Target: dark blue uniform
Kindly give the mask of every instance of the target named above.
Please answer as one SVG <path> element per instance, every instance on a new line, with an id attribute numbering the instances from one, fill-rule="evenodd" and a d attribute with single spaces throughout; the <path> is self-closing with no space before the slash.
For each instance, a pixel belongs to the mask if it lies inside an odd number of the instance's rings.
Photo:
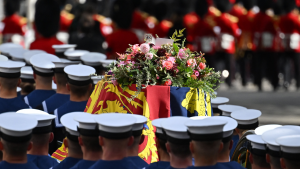
<path id="1" fill-rule="evenodd" d="M 53 169 L 69 169 L 76 165 L 78 162 L 82 160 L 83 159 L 71 158 L 73 157 L 68 157 L 66 158 L 60 163 L 52 168 Z"/>
<path id="2" fill-rule="evenodd" d="M 58 164 L 57 160 L 54 160 L 56 159 L 49 157 L 51 156 L 43 155 L 33 155 L 27 154 L 27 158 L 28 162 L 32 162 L 33 163 L 40 169 L 48 169 Z"/>
<path id="3" fill-rule="evenodd" d="M 42 102 L 56 93 L 54 90 L 35 90 L 33 91 L 25 97 L 24 98 L 25 103 L 29 105 L 31 108 L 35 108 L 42 103 Z"/>
<path id="4" fill-rule="evenodd" d="M 232 140 L 233 140 L 233 144 L 232 148 L 230 152 L 230 158 L 231 158 L 234 152 L 239 140 L 239 135 L 233 135 Z"/>
<path id="5" fill-rule="evenodd" d="M 106 169 L 143 169 L 138 167 L 127 158 L 125 158 L 121 160 L 106 161 L 102 160 L 97 161 L 94 165 L 89 168 L 90 169 L 103 169 L 101 168 Z"/>
<path id="6" fill-rule="evenodd" d="M 170 162 L 162 161 L 157 161 L 159 162 L 152 163 L 146 168 L 148 169 L 165 169 L 170 166 Z"/>
<path id="7" fill-rule="evenodd" d="M 80 161 L 75 165 L 71 168 L 69 169 L 86 169 L 90 167 L 96 163 L 97 161 L 82 160 Z"/>
<path id="8" fill-rule="evenodd" d="M 238 163 L 234 161 L 230 161 L 232 162 L 217 163 L 223 166 L 227 169 L 246 169 L 243 167 Z"/>
<path id="9" fill-rule="evenodd" d="M 3 169 L 39 169 L 34 163 L 30 162 L 28 162 L 24 164 L 17 164 L 9 163 L 5 161 L 1 161 L 3 162 L 0 162 L 0 168 Z"/>
<path id="10" fill-rule="evenodd" d="M 140 168 L 143 168 L 149 166 L 147 162 L 146 162 L 138 156 L 133 156 L 129 157 L 126 157 L 131 161 L 137 166 Z"/>
<path id="11" fill-rule="evenodd" d="M 22 98 L 23 97 L 14 97 L 16 98 L 8 99 L 0 98 L 0 113 L 9 112 L 15 112 L 22 109 L 28 109 L 29 107 L 24 101 Z"/>
<path id="12" fill-rule="evenodd" d="M 41 105 L 38 106 L 38 109 L 42 110 L 49 113 L 54 112 L 55 108 L 56 109 L 65 103 L 70 100 L 70 95 L 66 94 L 61 94 L 57 93 L 48 98 L 44 101 L 43 101 Z"/>
<path id="13" fill-rule="evenodd" d="M 226 167 L 220 164 L 217 164 L 213 166 L 208 166 L 198 167 L 192 166 L 185 168 L 188 169 L 228 169 Z"/>

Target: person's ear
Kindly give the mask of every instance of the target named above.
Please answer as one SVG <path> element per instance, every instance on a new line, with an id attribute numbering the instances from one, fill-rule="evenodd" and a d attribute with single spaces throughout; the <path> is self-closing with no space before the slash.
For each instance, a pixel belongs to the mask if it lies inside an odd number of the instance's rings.
<path id="1" fill-rule="evenodd" d="M 168 153 L 171 153 L 170 145 L 167 141 L 167 143 L 165 143 L 166 148 Z"/>
<path id="2" fill-rule="evenodd" d="M 280 158 L 280 162 L 281 166 L 282 169 L 286 169 L 286 167 L 285 160 L 282 158 Z"/>
<path id="3" fill-rule="evenodd" d="M 80 146 L 84 146 L 83 142 L 81 137 L 78 137 L 79 144 Z"/>
<path id="4" fill-rule="evenodd" d="M 156 137 L 156 146 L 158 150 L 160 147 L 159 139 Z"/>
<path id="5" fill-rule="evenodd" d="M 17 85 L 19 88 L 20 86 L 22 81 L 20 80 L 22 79 L 19 79 Z"/>
<path id="6" fill-rule="evenodd" d="M 104 142 L 103 137 L 99 136 L 99 144 L 102 148 L 104 146 Z"/>
<path id="7" fill-rule="evenodd" d="M 253 157 L 251 153 L 250 152 L 249 160 L 252 165 L 253 163 Z"/>
<path id="8" fill-rule="evenodd" d="M 53 141 L 54 137 L 54 133 L 52 132 L 51 131 L 49 139 L 49 143 L 51 143 Z"/>
<path id="9" fill-rule="evenodd" d="M 4 149 L 3 143 L 0 141 L 0 151 L 3 151 Z"/>
<path id="10" fill-rule="evenodd" d="M 33 71 L 33 75 L 35 81 L 36 79 L 36 75 Z"/>
<path id="11" fill-rule="evenodd" d="M 223 150 L 224 146 L 223 142 L 221 141 L 218 152 L 219 152 L 219 153 Z"/>
<path id="12" fill-rule="evenodd" d="M 127 146 L 132 146 L 134 142 L 134 137 L 133 136 L 129 137 L 129 138 Z"/>
<path id="13" fill-rule="evenodd" d="M 30 151 L 32 148 L 33 144 L 30 140 L 28 147 L 27 146 L 27 151 Z"/>
<path id="14" fill-rule="evenodd" d="M 230 151 L 233 147 L 233 140 L 231 140 L 229 145 L 229 149 Z"/>
<path id="15" fill-rule="evenodd" d="M 269 154 L 266 154 L 266 162 L 270 164 L 270 158 Z"/>
<path id="16" fill-rule="evenodd" d="M 66 148 L 68 148 L 68 142 L 66 138 L 63 140 L 63 143 Z"/>
<path id="17" fill-rule="evenodd" d="M 70 86 L 67 82 L 66 86 L 68 91 L 70 92 Z"/>
<path id="18" fill-rule="evenodd" d="M 52 78 L 54 83 L 57 84 L 55 74 Z"/>
<path id="19" fill-rule="evenodd" d="M 194 146 L 192 140 L 190 143 L 189 149 L 190 148 L 191 153 L 194 154 Z"/>

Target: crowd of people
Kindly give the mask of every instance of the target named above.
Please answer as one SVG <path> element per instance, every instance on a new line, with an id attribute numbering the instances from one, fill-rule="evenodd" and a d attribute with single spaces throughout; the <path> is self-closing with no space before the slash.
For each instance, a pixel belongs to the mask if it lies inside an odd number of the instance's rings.
<path id="1" fill-rule="evenodd" d="M 35 16 L 33 26 L 35 34 L 35 41 L 31 43 L 29 48 L 43 50 L 52 54 L 56 51 L 50 46 L 63 43 L 55 37 L 58 32 L 67 32 L 69 36 L 68 43 L 77 45 L 76 49 L 105 53 L 109 59 L 117 59 L 117 53 L 123 53 L 128 46 L 141 43 L 145 34 L 149 33 L 156 37 L 169 37 L 177 30 L 185 28 L 186 46 L 192 50 L 204 52 L 209 66 L 221 71 L 224 78 L 229 86 L 232 86 L 232 82 L 236 77 L 236 72 L 239 72 L 243 86 L 252 81 L 262 91 L 262 79 L 267 77 L 275 90 L 281 87 L 288 89 L 292 82 L 293 77 L 296 81 L 296 87 L 300 88 L 299 44 L 300 24 L 298 7 L 300 3 L 296 0 L 198 0 L 188 1 L 180 0 L 176 1 L 138 0 L 113 1 L 112 5 L 105 5 L 106 10 L 98 11 L 99 1 L 87 0 L 83 5 L 76 1 L 68 0 L 54 1 L 38 0 L 35 6 Z M 5 0 L 5 12 L 6 16 L 3 20 L 4 26 L 2 33 L 4 42 L 10 41 L 14 34 L 25 35 L 26 19 L 18 15 L 19 1 Z M 105 16 L 97 13 L 105 13 Z"/>

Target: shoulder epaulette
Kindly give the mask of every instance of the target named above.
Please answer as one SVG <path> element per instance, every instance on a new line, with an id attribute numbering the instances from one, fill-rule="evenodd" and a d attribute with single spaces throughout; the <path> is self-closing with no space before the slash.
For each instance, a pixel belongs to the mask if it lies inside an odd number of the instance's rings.
<path id="1" fill-rule="evenodd" d="M 139 12 L 144 20 L 145 19 L 149 16 L 149 14 L 145 12 L 139 11 Z"/>
<path id="2" fill-rule="evenodd" d="M 213 13 L 215 16 L 221 16 L 221 12 L 216 8 L 212 6 L 210 6 L 209 9 L 209 11 Z"/>
<path id="3" fill-rule="evenodd" d="M 213 17 L 214 16 L 209 16 L 205 17 L 206 24 L 207 22 L 208 24 L 209 25 L 212 27 L 215 27 L 217 25 Z"/>
<path id="4" fill-rule="evenodd" d="M 61 15 L 62 15 L 68 19 L 69 20 L 73 20 L 74 19 L 74 15 L 70 13 L 65 10 L 63 10 L 61 11 Z"/>
<path id="5" fill-rule="evenodd" d="M 95 17 L 95 19 L 101 23 L 106 25 L 110 25 L 111 23 L 111 21 L 110 23 L 108 19 L 106 19 L 106 17 L 102 15 L 96 14 Z"/>
<path id="6" fill-rule="evenodd" d="M 234 16 L 227 13 L 227 16 L 232 23 L 236 23 L 240 20 L 238 18 Z"/>
<path id="7" fill-rule="evenodd" d="M 21 17 L 19 22 L 21 26 L 22 25 L 25 25 L 27 22 L 27 18 L 23 17 Z"/>
<path id="8" fill-rule="evenodd" d="M 163 20 L 162 23 L 168 27 L 171 28 L 173 25 L 173 23 L 167 20 Z"/>

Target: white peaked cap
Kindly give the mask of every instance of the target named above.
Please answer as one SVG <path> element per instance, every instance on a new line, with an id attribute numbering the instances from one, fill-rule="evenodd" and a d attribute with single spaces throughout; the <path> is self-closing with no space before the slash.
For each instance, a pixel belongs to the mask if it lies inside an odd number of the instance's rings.
<path id="1" fill-rule="evenodd" d="M 230 118 L 231 113 L 235 111 L 242 110 L 246 110 L 247 108 L 241 106 L 233 105 L 219 105 L 218 108 L 219 109 L 222 111 L 222 115 L 225 116 L 229 116 Z"/>
<path id="2" fill-rule="evenodd" d="M 213 99 L 211 99 L 211 104 L 213 108 L 218 108 L 218 106 L 229 102 L 229 99 L 224 97 L 217 97 Z"/>
<path id="3" fill-rule="evenodd" d="M 9 136 L 16 137 L 22 137 L 30 135 L 32 133 L 32 129 L 36 127 L 37 125 L 37 120 L 33 116 L 23 115 L 25 114 L 11 113 L 4 113 L 0 115 L 0 127 L 1 133 Z M 18 141 L 17 139 L 15 140 L 7 140 L 10 141 Z M 4 137 L 1 138 L 4 139 Z"/>
<path id="4" fill-rule="evenodd" d="M 30 62 L 36 71 L 43 73 L 53 73 L 53 70 L 52 70 L 55 66 L 53 62 L 58 61 L 59 63 L 60 59 L 56 56 L 51 54 L 44 53 L 40 53 L 35 55 L 30 58 Z"/>
<path id="5" fill-rule="evenodd" d="M 264 132 L 275 129 L 276 128 L 280 127 L 283 125 L 273 124 L 268 124 L 270 125 L 265 125 L 257 127 L 255 130 L 255 134 L 258 135 L 262 135 Z"/>
<path id="6" fill-rule="evenodd" d="M 79 131 L 78 133 L 77 128 L 79 125 L 78 121 L 74 120 L 74 117 L 78 115 L 84 113 L 82 112 L 70 112 L 72 113 L 68 113 L 62 116 L 60 120 L 62 125 L 63 125 L 68 133 L 73 136 L 79 136 Z"/>
<path id="7" fill-rule="evenodd" d="M 37 54 L 43 53 L 47 53 L 45 51 L 39 50 L 29 50 L 25 51 L 23 55 L 25 56 L 23 56 L 26 62 L 26 63 L 31 65 L 30 60 L 31 57 Z"/>
<path id="8" fill-rule="evenodd" d="M 82 56 L 89 53 L 89 51 L 85 50 L 68 50 L 64 52 L 64 55 L 70 60 L 80 60 L 81 56 Z"/>
<path id="9" fill-rule="evenodd" d="M 106 114 L 101 114 L 95 117 L 95 121 L 99 124 L 98 125 L 100 132 L 100 136 L 110 139 L 123 139 L 132 136 L 132 128 L 136 121 L 137 121 L 136 118 L 129 114 L 115 113 L 104 113 Z"/>
<path id="10" fill-rule="evenodd" d="M 276 141 L 277 138 L 284 136 L 292 135 L 296 135 L 300 134 L 300 131 L 290 128 L 286 128 L 278 127 L 278 128 L 264 132 L 262 135 L 262 139 L 266 142 L 269 149 L 275 151 L 280 151 L 280 146 Z"/>
<path id="11" fill-rule="evenodd" d="M 162 127 L 165 132 L 167 136 L 167 140 L 176 144 L 185 143 L 180 140 L 187 140 L 186 143 L 189 143 L 190 141 L 190 137 L 187 131 L 188 131 L 188 129 L 185 125 L 185 122 L 189 120 L 189 118 L 181 116 L 174 116 L 169 118 L 168 118 L 161 123 Z"/>
<path id="12" fill-rule="evenodd" d="M 285 136 L 277 138 L 276 141 L 280 146 L 281 147 L 281 151 L 283 152 L 282 156 L 283 158 L 294 159 L 294 158 L 299 160 L 300 148 L 300 135 L 288 135 L 290 136 Z M 294 156 L 298 155 L 297 156 L 297 157 Z"/>
<path id="13" fill-rule="evenodd" d="M 106 60 L 107 56 L 106 55 L 101 53 L 91 52 L 92 53 L 87 53 L 81 56 L 80 58 L 83 62 L 85 64 L 91 66 L 97 66 L 101 65 L 100 60 Z"/>
<path id="14" fill-rule="evenodd" d="M 69 49 L 73 50 L 75 50 L 73 49 L 77 46 L 73 44 L 63 44 L 61 45 L 53 45 L 52 48 L 55 49 L 55 52 L 65 52 L 67 50 L 71 50 Z"/>
<path id="15" fill-rule="evenodd" d="M 224 138 L 228 137 L 232 135 L 234 130 L 237 126 L 238 125 L 237 121 L 229 117 L 223 116 L 212 116 L 214 117 L 210 117 L 214 119 L 227 121 L 226 125 L 223 128 L 223 138 Z"/>
<path id="16" fill-rule="evenodd" d="M 250 134 L 252 135 L 247 135 L 246 137 L 251 143 L 252 149 L 265 150 L 266 150 L 266 142 L 263 140 L 261 135 Z"/>

